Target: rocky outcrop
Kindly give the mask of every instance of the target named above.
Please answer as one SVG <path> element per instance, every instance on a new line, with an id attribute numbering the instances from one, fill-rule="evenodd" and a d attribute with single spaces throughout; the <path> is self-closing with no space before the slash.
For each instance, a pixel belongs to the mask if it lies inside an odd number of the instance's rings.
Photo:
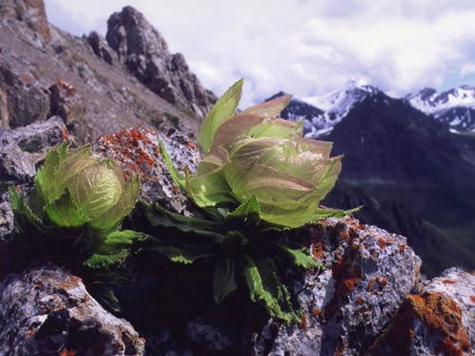
<path id="1" fill-rule="evenodd" d="M 94 31 L 89 34 L 87 38 L 88 42 L 92 49 L 95 55 L 102 59 L 107 63 L 111 65 L 113 64 L 114 60 L 111 49 L 108 45 L 104 38 L 96 32 Z"/>
<path id="2" fill-rule="evenodd" d="M 142 13 L 127 5 L 121 12 L 115 13 L 108 19 L 108 29 L 106 38 L 109 44 L 118 54 L 120 59 L 135 76 L 153 91 L 169 102 L 186 110 L 190 110 L 201 117 L 206 115 L 216 98 L 212 93 L 204 89 L 198 79 L 190 70 L 182 54 L 170 54 L 165 40 L 162 36 L 145 18 Z"/>
<path id="3" fill-rule="evenodd" d="M 302 324 L 298 327 L 287 327 L 271 322 L 263 329 L 254 348 L 256 354 L 291 355 L 358 355 L 367 350 L 374 340 L 383 330 L 397 312 L 400 304 L 407 294 L 416 289 L 420 281 L 419 270 L 421 261 L 408 246 L 405 238 L 372 226 L 361 225 L 356 219 L 347 219 L 343 221 L 329 221 L 314 229 L 310 229 L 311 243 L 310 248 L 315 258 L 322 262 L 325 267 L 321 273 L 307 274 L 303 280 L 295 283 L 294 290 L 304 310 Z"/>
<path id="4" fill-rule="evenodd" d="M 141 181 L 141 200 L 148 204 L 157 203 L 172 211 L 190 216 L 191 203 L 184 193 L 176 187 L 163 162 L 160 152 L 159 143 L 163 141 L 177 169 L 183 174 L 185 169 L 194 170 L 201 156 L 197 148 L 189 138 L 173 129 L 167 135 L 155 130 L 138 128 L 136 129 L 125 129 L 115 133 L 101 137 L 93 146 L 94 151 L 119 163 L 122 169 L 128 174 L 139 174 Z"/>
<path id="5" fill-rule="evenodd" d="M 72 355 L 142 355 L 144 348 L 144 341 L 127 321 L 117 318 L 105 311 L 99 303 L 90 296 L 80 278 L 73 276 L 58 268 L 47 266 L 26 271 L 18 275 L 10 275 L 0 286 L 0 355 L 44 355 L 49 354 Z"/>
<path id="6" fill-rule="evenodd" d="M 407 354 L 426 355 L 473 355 L 475 348 L 475 276 L 457 268 L 452 268 L 443 272 L 440 277 L 434 278 L 419 295 L 410 295 L 404 300 L 398 313 L 392 321 L 389 328 L 378 341 L 373 351 L 377 355 Z"/>
<path id="7" fill-rule="evenodd" d="M 41 267 L 8 277 L 0 290 L 0 331 L 0 352 L 12 349 L 35 354 L 47 346 L 82 353 L 108 354 L 105 345 L 114 345 L 116 354 L 160 354 L 175 353 L 227 355 L 233 354 L 280 355 L 358 355 L 366 352 L 395 354 L 407 345 L 417 354 L 429 355 L 436 354 L 441 346 L 469 354 L 473 348 L 474 331 L 473 326 L 473 276 L 459 270 L 451 270 L 423 286 L 419 273 L 420 261 L 403 237 L 372 226 L 362 225 L 355 218 L 331 219 L 321 224 L 286 236 L 300 239 L 324 268 L 306 273 L 290 270 L 285 275 L 285 281 L 302 310 L 301 325 L 286 326 L 268 318 L 256 304 L 250 302 L 246 293 L 238 293 L 221 305 L 215 305 L 210 295 L 209 277 L 213 271 L 207 263 L 171 268 L 167 261 L 148 254 L 132 260 L 122 272 L 128 282 L 114 288 L 122 313 L 146 339 L 144 352 L 144 342 L 128 323 L 109 314 L 88 294 L 79 278 L 53 267 Z M 134 128 L 103 136 L 92 147 L 97 154 L 116 160 L 126 173 L 138 173 L 142 181 L 141 200 L 148 203 L 157 201 L 173 211 L 189 215 L 194 213 L 192 205 L 173 183 L 165 168 L 159 149 L 159 141 L 164 142 L 178 170 L 194 169 L 200 157 L 199 152 L 187 137 L 173 130 L 166 133 L 144 128 Z M 40 153 L 52 143 L 46 137 L 56 137 L 60 141 L 64 127 L 55 134 L 44 135 L 58 118 L 7 132 L 1 136 L 3 141 L 12 144 L 22 142 L 29 154 L 37 148 Z M 0 232 L 10 233 L 13 226 L 11 212 L 4 203 L 0 208 Z M 130 228 L 141 223 L 140 213 L 127 221 Z M 21 302 L 8 309 L 13 298 L 21 298 Z M 0 256 L 8 254 L 4 244 L 0 244 Z M 0 262 L 0 276 L 5 269 Z M 9 259 L 2 257 L 3 264 Z"/>

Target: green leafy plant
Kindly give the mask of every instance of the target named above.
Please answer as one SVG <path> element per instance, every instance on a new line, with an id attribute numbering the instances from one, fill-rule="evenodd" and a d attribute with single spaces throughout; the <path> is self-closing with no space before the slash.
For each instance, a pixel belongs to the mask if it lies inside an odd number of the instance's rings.
<path id="1" fill-rule="evenodd" d="M 299 321 L 299 312 L 293 306 L 290 293 L 280 281 L 279 272 L 291 265 L 304 269 L 318 268 L 316 261 L 295 241 L 286 240 L 278 231 L 294 229 L 331 217 L 344 217 L 348 212 L 323 208 L 319 203 L 333 187 L 341 169 L 341 156 L 330 158 L 331 143 L 302 138 L 303 125 L 278 118 L 279 113 L 289 104 L 290 96 L 280 97 L 237 113 L 243 84 L 242 80 L 235 83 L 217 102 L 204 121 L 198 139 L 204 157 L 194 173 L 182 176 L 174 167 L 164 145 L 160 143 L 161 152 L 171 176 L 177 185 L 186 192 L 197 206 L 203 209 L 204 219 L 191 218 L 169 212 L 158 206 L 147 208 L 147 216 L 153 227 L 175 228 L 186 234 L 173 242 L 155 237 L 154 244 L 156 251 L 165 255 L 173 262 L 189 264 L 197 260 L 213 258 L 216 262 L 213 281 L 215 302 L 221 302 L 243 282 L 247 284 L 251 300 L 262 304 L 271 316 L 288 323 Z M 195 237 L 188 239 L 186 233 Z"/>
<path id="2" fill-rule="evenodd" d="M 101 159 L 93 155 L 89 146 L 85 146 L 71 151 L 65 143 L 48 152 L 44 163 L 35 177 L 35 191 L 29 198 L 31 204 L 27 204 L 21 195 L 13 189 L 10 191 L 13 210 L 19 215 L 22 216 L 47 238 L 56 235 L 68 236 L 72 239 L 82 238 L 88 241 L 88 254 L 97 253 L 85 262 L 94 267 L 98 265 L 104 266 L 122 261 L 127 257 L 128 250 L 126 246 L 142 238 L 141 234 L 131 231 L 119 231 L 122 221 L 132 210 L 137 202 L 140 186 L 138 177 L 134 176 L 126 178 L 120 169 L 113 161 Z"/>

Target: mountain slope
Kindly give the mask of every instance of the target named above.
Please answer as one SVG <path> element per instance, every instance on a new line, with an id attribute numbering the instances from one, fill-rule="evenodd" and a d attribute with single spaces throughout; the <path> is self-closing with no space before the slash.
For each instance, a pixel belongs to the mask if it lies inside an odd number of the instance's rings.
<path id="1" fill-rule="evenodd" d="M 26 125 L 34 121 L 47 119 L 50 115 L 59 115 L 65 120 L 72 133 L 82 142 L 90 141 L 98 136 L 126 127 L 145 125 L 162 129 L 176 128 L 193 137 L 199 127 L 200 119 L 209 108 L 214 98 L 213 94 L 203 88 L 194 74 L 190 72 L 182 54 L 169 54 L 165 41 L 137 10 L 127 7 L 122 12 L 128 16 L 113 15 L 109 30 L 111 34 L 121 33 L 126 36 L 137 36 L 136 46 L 141 46 L 141 52 L 128 46 L 128 42 L 119 36 L 115 37 L 120 47 L 111 47 L 97 32 L 80 38 L 69 35 L 49 24 L 41 1 L 27 1 L 5 0 L 0 2 L 0 125 L 5 128 Z M 131 57 L 146 58 L 149 71 L 139 73 L 140 67 L 131 68 Z M 157 48 L 157 43 L 161 43 L 162 48 Z M 160 68 L 160 72 L 151 70 Z"/>

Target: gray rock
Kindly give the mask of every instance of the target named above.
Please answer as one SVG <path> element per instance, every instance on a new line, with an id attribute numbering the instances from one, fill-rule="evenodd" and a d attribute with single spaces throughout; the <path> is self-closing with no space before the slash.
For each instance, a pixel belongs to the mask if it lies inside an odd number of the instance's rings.
<path id="1" fill-rule="evenodd" d="M 50 29 L 46 14 L 45 7 L 43 0 L 2 0 L 0 3 L 0 17 L 13 19 L 24 22 L 34 33 L 39 35 L 45 40 L 50 40 Z"/>
<path id="2" fill-rule="evenodd" d="M 111 65 L 114 63 L 114 60 L 111 49 L 104 38 L 97 33 L 98 32 L 93 31 L 88 35 L 87 40 L 93 51 L 95 55 L 102 59 L 107 63 Z"/>
<path id="3" fill-rule="evenodd" d="M 144 341 L 127 321 L 118 318 L 107 312 L 90 296 L 80 278 L 73 276 L 61 269 L 54 267 L 41 267 L 24 272 L 19 275 L 9 275 L 0 286 L 0 355 L 34 355 L 57 354 L 98 355 L 142 355 L 144 351 Z"/>
<path id="4" fill-rule="evenodd" d="M 190 110 L 200 117 L 204 117 L 216 99 L 212 93 L 204 89 L 195 75 L 190 70 L 182 54 L 170 54 L 167 43 L 161 35 L 145 18 L 142 13 L 127 5 L 121 12 L 115 13 L 109 18 L 106 38 L 109 44 L 118 54 L 120 59 L 135 76 L 152 90 L 169 102 L 185 110 Z"/>
<path id="5" fill-rule="evenodd" d="M 164 143 L 176 168 L 183 174 L 185 169 L 194 170 L 200 158 L 200 153 L 190 139 L 177 131 L 171 131 L 168 135 L 155 130 L 141 128 L 126 129 L 100 138 L 93 146 L 94 151 L 106 157 L 111 158 L 118 162 L 126 174 L 139 174 L 141 181 L 141 190 L 140 199 L 146 203 L 158 203 L 169 210 L 187 215 L 191 214 L 192 205 L 188 198 L 173 182 L 163 162 L 159 149 L 159 140 Z"/>
<path id="6" fill-rule="evenodd" d="M 67 130 L 62 120 L 58 117 L 54 117 L 49 120 L 32 124 L 28 126 L 19 128 L 12 130 L 5 130 L 0 133 L 0 191 L 4 190 L 5 186 L 29 183 L 36 173 L 35 164 L 42 159 L 43 159 L 47 149 L 64 141 L 67 137 Z"/>
<path id="7" fill-rule="evenodd" d="M 1 121 L 5 126 L 13 128 L 27 125 L 35 121 L 46 120 L 50 106 L 49 95 L 46 89 L 40 86 L 34 74 L 30 72 L 26 72 L 19 74 L 14 72 L 5 66 L 0 66 L 0 103 Z"/>
<path id="8" fill-rule="evenodd" d="M 295 282 L 294 292 L 298 297 L 304 313 L 301 326 L 283 326 L 271 321 L 260 334 L 254 347 L 255 354 L 286 355 L 357 355 L 368 349 L 376 336 L 382 332 L 387 324 L 396 313 L 405 296 L 419 283 L 420 260 L 408 246 L 403 236 L 392 234 L 376 227 L 360 225 L 356 219 L 346 219 L 341 221 L 329 220 L 318 228 L 310 230 L 312 242 L 310 249 L 314 257 L 321 261 L 326 268 L 320 273 L 308 273 L 303 280 Z"/>
<path id="9" fill-rule="evenodd" d="M 68 139 L 68 131 L 63 121 L 60 117 L 54 116 L 45 121 L 34 123 L 24 127 L 20 127 L 13 130 L 5 130 L 0 133 L 0 149 L 17 145 L 22 151 L 39 155 L 43 155 L 50 148 L 63 142 Z"/>
<path id="10" fill-rule="evenodd" d="M 391 323 L 387 331 L 378 339 L 372 352 L 377 355 L 399 354 L 422 355 L 473 355 L 475 350 L 475 276 L 457 268 L 452 268 L 443 272 L 441 276 L 433 279 L 420 295 L 411 295 L 406 298 L 398 313 Z"/>

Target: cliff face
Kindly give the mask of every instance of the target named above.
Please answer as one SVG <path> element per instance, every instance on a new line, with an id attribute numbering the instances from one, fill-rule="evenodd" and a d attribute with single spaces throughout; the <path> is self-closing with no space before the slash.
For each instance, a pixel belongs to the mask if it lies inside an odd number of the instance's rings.
<path id="1" fill-rule="evenodd" d="M 132 258 L 120 272 L 125 281 L 112 286 L 116 301 L 88 276 L 83 279 L 35 254 L 27 263 L 18 260 L 16 239 L 19 235 L 6 190 L 14 186 L 19 193 L 31 190 L 35 174 L 48 149 L 63 142 L 90 142 L 96 155 L 115 160 L 124 171 L 132 170 L 141 176 L 140 203 L 158 202 L 170 210 L 188 216 L 195 215 L 194 205 L 173 183 L 159 152 L 158 141 L 164 142 L 179 172 L 194 168 L 201 157 L 192 139 L 202 116 L 214 99 L 189 71 L 182 56 L 170 54 L 163 39 L 136 10 L 128 7 L 110 17 L 107 41 L 96 33 L 83 38 L 74 38 L 47 24 L 42 1 L 7 0 L 0 3 L 0 121 L 2 125 L 0 132 L 0 354 L 119 355 L 163 355 L 177 354 L 200 355 L 357 355 L 364 354 L 471 355 L 475 349 L 475 276 L 459 269 L 451 269 L 429 282 L 420 275 L 421 261 L 403 236 L 361 223 L 353 218 L 331 219 L 293 233 L 292 237 L 301 239 L 309 252 L 324 268 L 303 272 L 286 270 L 285 281 L 293 300 L 302 310 L 301 325 L 286 326 L 271 318 L 244 293 L 237 293 L 216 306 L 211 297 L 213 268 L 206 262 L 177 267 L 155 255 Z M 126 228 L 138 227 L 143 221 L 138 207 L 125 223 Z"/>

